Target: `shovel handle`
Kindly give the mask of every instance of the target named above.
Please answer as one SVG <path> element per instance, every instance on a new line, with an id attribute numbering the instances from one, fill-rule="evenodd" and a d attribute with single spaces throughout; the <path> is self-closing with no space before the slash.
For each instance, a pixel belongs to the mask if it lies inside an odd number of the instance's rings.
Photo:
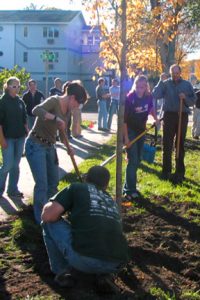
<path id="1" fill-rule="evenodd" d="M 127 149 L 132 145 L 144 135 L 151 129 L 154 127 L 155 127 L 155 123 L 152 124 L 152 125 L 136 137 L 136 138 L 129 142 L 129 144 L 124 146 L 123 147 L 122 149 L 123 151 Z M 100 166 L 105 166 L 107 164 L 116 157 L 116 153 L 114 153 L 114 154 L 105 160 Z M 160 121 L 164 120 L 162 119 L 164 118 L 160 119 Z"/>
<path id="2" fill-rule="evenodd" d="M 79 178 L 80 182 L 83 182 L 83 180 L 80 173 L 77 165 L 73 154 L 71 154 L 71 148 L 68 140 L 66 136 L 65 132 L 62 131 L 62 134 L 63 142 L 66 147 L 70 157 L 76 173 L 78 178 Z"/>
<path id="3" fill-rule="evenodd" d="M 176 153 L 176 157 L 177 161 L 179 159 L 180 149 L 180 145 L 181 133 L 182 117 L 183 103 L 184 99 L 180 97 L 179 115 L 178 129 L 177 138 Z"/>

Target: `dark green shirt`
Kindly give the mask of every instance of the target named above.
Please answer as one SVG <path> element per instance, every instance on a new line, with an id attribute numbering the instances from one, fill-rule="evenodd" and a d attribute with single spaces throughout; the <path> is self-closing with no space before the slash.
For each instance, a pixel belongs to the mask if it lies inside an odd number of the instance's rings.
<path id="1" fill-rule="evenodd" d="M 96 87 L 96 95 L 97 99 L 102 101 L 103 100 L 107 100 L 103 98 L 103 95 L 107 94 L 106 93 L 105 88 L 103 86 L 99 85 Z"/>
<path id="2" fill-rule="evenodd" d="M 13 98 L 8 93 L 4 93 L 6 94 L 3 94 L 0 100 L 0 124 L 2 127 L 5 138 L 17 138 L 24 137 L 26 133 L 25 125 L 27 121 L 26 120 L 27 118 L 25 106 L 23 101 L 17 96 Z"/>
<path id="3" fill-rule="evenodd" d="M 66 212 L 69 212 L 69 219 L 71 223 L 72 231 L 72 245 L 73 249 L 82 255 L 108 261 L 119 262 L 124 262 L 128 260 L 127 248 L 127 244 L 122 232 L 122 225 L 120 215 L 118 211 L 117 203 L 110 197 L 108 193 L 98 190 L 93 184 L 73 183 L 69 188 L 65 188 L 51 199 L 52 201 L 56 201 L 63 206 Z"/>

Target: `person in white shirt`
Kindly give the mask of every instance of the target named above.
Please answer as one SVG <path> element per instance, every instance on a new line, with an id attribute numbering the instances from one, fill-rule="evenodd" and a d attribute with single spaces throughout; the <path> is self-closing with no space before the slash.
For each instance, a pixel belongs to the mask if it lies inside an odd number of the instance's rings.
<path id="1" fill-rule="evenodd" d="M 119 105 L 120 95 L 120 86 L 118 84 L 118 80 L 113 78 L 111 87 L 109 88 L 109 92 L 111 97 L 111 101 L 109 109 L 109 114 L 108 116 L 107 127 L 109 131 L 111 129 L 112 119 L 114 114 L 118 114 Z"/>

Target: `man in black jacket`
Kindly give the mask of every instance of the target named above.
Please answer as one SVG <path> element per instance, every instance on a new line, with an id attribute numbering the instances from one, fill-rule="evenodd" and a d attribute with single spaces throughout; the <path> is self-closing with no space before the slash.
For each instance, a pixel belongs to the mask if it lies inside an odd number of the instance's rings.
<path id="1" fill-rule="evenodd" d="M 32 111 L 33 108 L 37 105 L 41 103 L 45 98 L 43 94 L 38 90 L 37 89 L 37 84 L 35 80 L 31 79 L 28 82 L 28 91 L 25 93 L 24 94 L 22 98 L 25 104 L 27 112 L 28 118 L 28 124 L 29 130 L 32 128 L 35 120 L 35 116 L 33 116 Z"/>

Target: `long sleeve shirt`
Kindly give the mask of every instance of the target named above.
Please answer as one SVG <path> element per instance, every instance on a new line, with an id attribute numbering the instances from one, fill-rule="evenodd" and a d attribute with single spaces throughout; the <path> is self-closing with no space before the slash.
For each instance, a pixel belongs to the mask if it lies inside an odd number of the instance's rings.
<path id="1" fill-rule="evenodd" d="M 26 130 L 25 126 L 27 122 L 27 116 L 24 102 L 17 96 L 15 97 L 11 97 L 8 93 L 4 93 L 0 99 L 0 126 L 2 126 L 3 133 L 6 138 L 17 138 L 24 137 L 26 134 Z"/>
<path id="2" fill-rule="evenodd" d="M 170 77 L 170 79 L 163 81 L 160 80 L 153 90 L 152 93 L 154 97 L 154 98 L 159 99 L 163 98 L 164 100 L 163 107 L 163 111 L 166 112 L 178 112 L 179 110 L 180 102 L 179 95 L 180 93 L 184 93 L 186 97 L 184 101 L 183 110 L 183 112 L 190 113 L 190 111 L 189 107 L 194 105 L 196 100 L 196 96 L 192 86 L 189 81 L 184 80 L 181 78 L 178 82 L 174 82 Z"/>

